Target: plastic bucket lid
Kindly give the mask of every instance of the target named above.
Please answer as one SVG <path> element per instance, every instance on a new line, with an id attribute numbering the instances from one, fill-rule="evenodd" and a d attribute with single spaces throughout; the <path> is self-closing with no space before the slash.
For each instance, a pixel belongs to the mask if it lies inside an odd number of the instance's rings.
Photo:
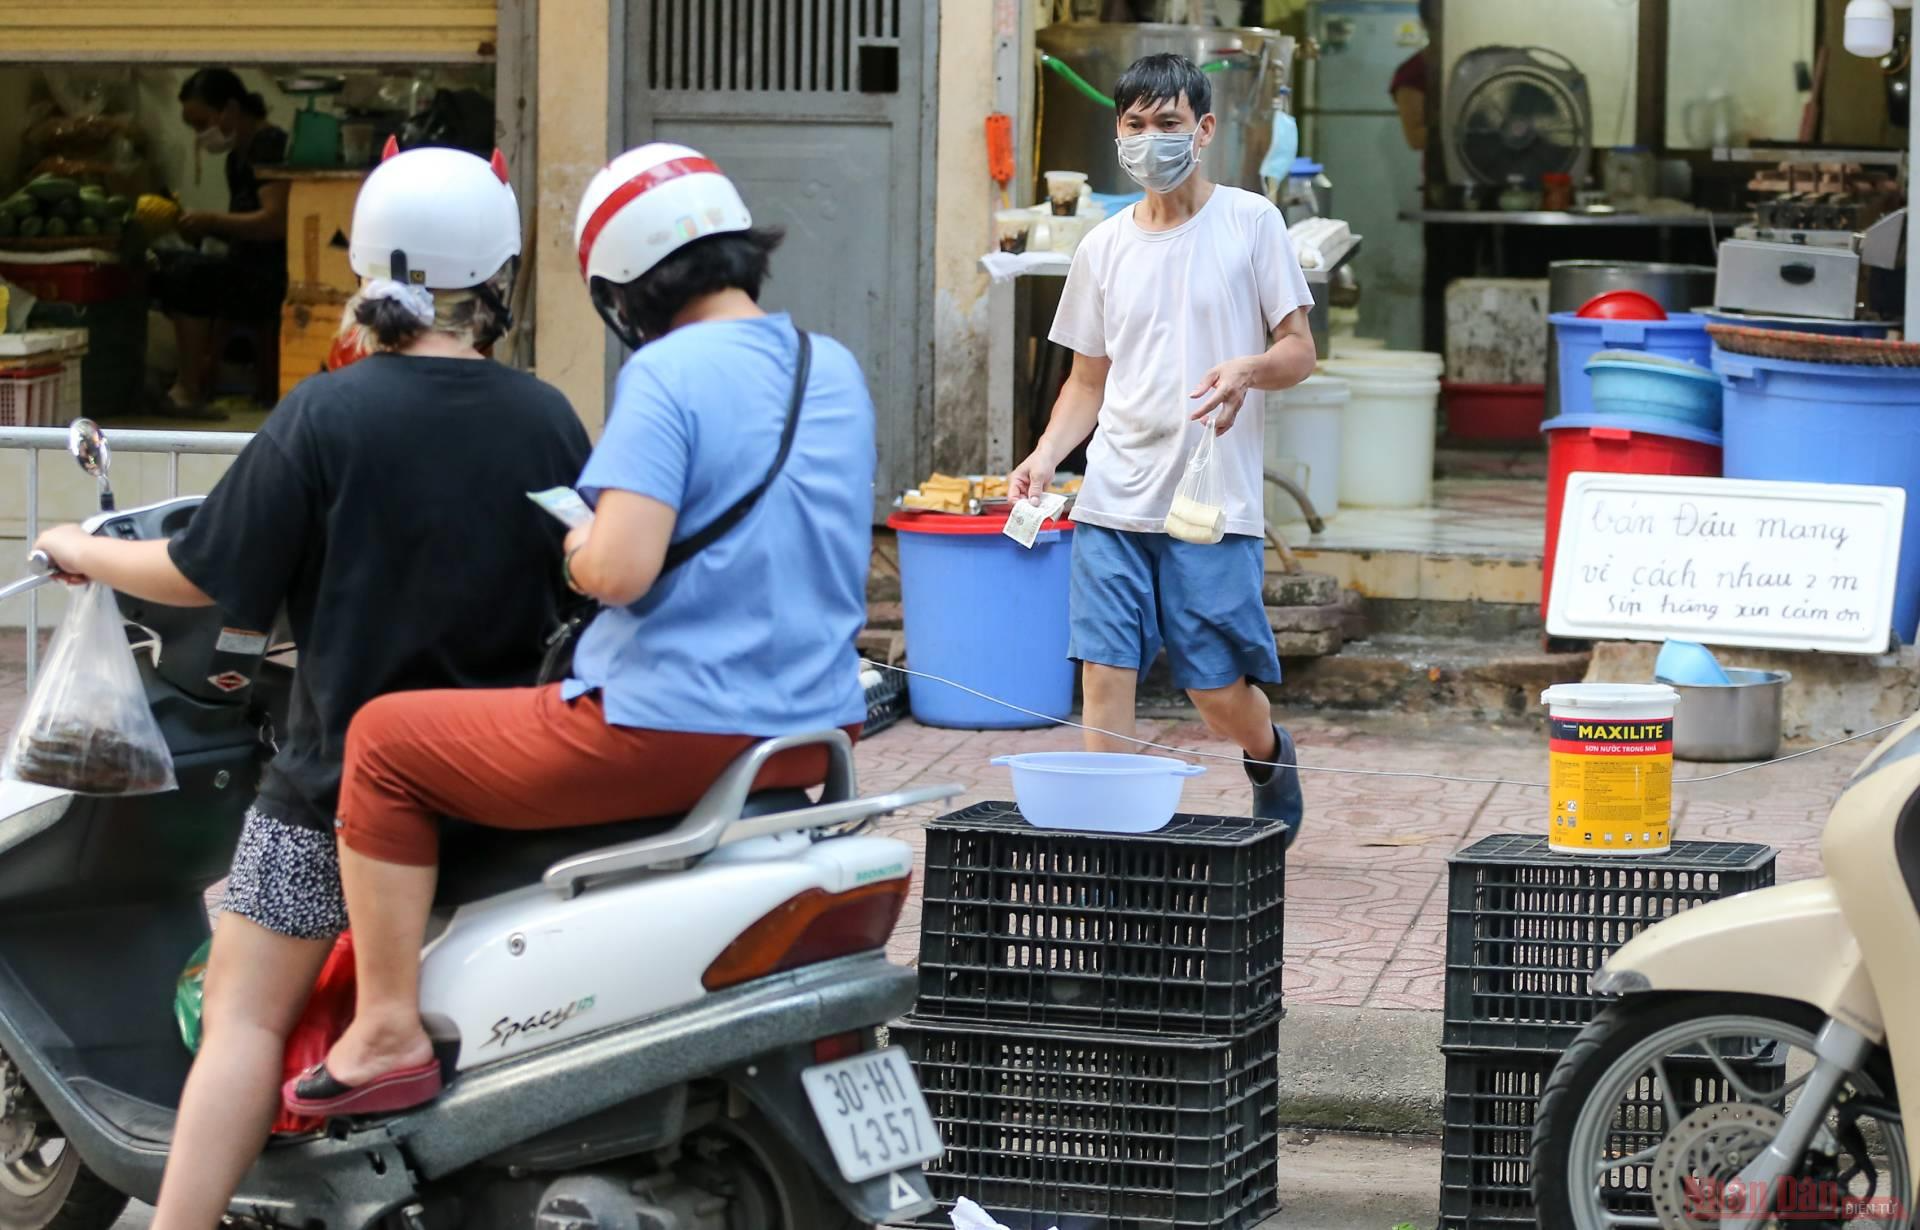
<path id="1" fill-rule="evenodd" d="M 1596 718 L 1617 717 L 1654 718 L 1671 716 L 1680 696 L 1674 688 L 1664 684 L 1569 683 L 1553 685 L 1542 692 L 1541 701 L 1554 713 Z"/>
<path id="2" fill-rule="evenodd" d="M 1419 351 L 1402 351 L 1387 349 L 1365 350 L 1361 355 L 1351 358 L 1331 357 L 1321 364 L 1330 371 L 1335 367 L 1356 366 L 1370 368 L 1386 368 L 1427 373 L 1437 376 L 1445 371 L 1445 358 L 1438 353 Z"/>
<path id="3" fill-rule="evenodd" d="M 1349 385 L 1350 400 L 1366 397 L 1438 397 L 1442 382 L 1436 377 L 1408 371 L 1385 372 L 1342 371 L 1339 377 Z"/>
<path id="4" fill-rule="evenodd" d="M 1332 375 L 1314 374 L 1294 387 L 1281 391 L 1268 401 L 1269 406 L 1293 408 L 1315 406 L 1335 406 L 1348 404 L 1351 396 L 1349 381 Z"/>
<path id="5" fill-rule="evenodd" d="M 1722 434 L 1671 419 L 1595 413 L 1591 414 L 1565 414 L 1544 420 L 1541 426 L 1542 432 L 1566 429 L 1585 429 L 1592 428 L 1622 430 L 1644 435 L 1658 435 L 1713 447 L 1723 447 Z"/>

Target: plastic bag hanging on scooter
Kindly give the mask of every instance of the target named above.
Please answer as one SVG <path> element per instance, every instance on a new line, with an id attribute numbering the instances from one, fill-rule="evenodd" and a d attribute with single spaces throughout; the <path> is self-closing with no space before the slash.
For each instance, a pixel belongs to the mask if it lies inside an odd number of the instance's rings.
<path id="1" fill-rule="evenodd" d="M 68 609 L 54 637 L 39 678 L 10 739 L 0 777 L 93 795 L 137 795 L 174 789 L 176 782 L 172 757 L 151 710 L 112 589 L 92 581 L 72 592 Z"/>

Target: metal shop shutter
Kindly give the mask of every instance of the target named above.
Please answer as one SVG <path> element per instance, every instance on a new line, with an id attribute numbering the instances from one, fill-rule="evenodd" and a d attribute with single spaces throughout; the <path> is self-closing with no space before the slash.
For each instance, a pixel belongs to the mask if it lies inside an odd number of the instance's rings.
<path id="1" fill-rule="evenodd" d="M 179 4 L 145 0 L 0 0 L 0 62 L 136 61 L 166 63 L 252 63 L 453 62 L 492 59 L 496 36 L 497 0 L 330 0 L 185 0 Z"/>

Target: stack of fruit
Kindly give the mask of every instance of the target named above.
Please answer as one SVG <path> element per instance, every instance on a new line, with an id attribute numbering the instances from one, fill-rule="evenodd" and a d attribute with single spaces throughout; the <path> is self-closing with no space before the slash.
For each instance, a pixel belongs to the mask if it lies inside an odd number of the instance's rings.
<path id="1" fill-rule="evenodd" d="M 133 216 L 134 202 L 126 196 L 110 195 L 98 185 L 85 185 L 73 179 L 43 174 L 0 203 L 0 240 L 21 239 L 117 238 Z"/>

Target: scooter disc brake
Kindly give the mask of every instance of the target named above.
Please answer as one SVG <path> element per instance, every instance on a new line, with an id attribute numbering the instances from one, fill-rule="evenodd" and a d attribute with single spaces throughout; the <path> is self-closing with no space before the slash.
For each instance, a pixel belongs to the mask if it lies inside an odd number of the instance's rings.
<path id="1" fill-rule="evenodd" d="M 26 1102 L 26 1087 L 18 1068 L 7 1058 L 0 1056 L 0 1165 L 10 1165 L 20 1160 L 40 1145 L 38 1124 L 30 1114 Z"/>
<path id="2" fill-rule="evenodd" d="M 1737 1102 L 1703 1106 L 1670 1128 L 1653 1161 L 1649 1188 L 1655 1212 L 1664 1230 L 1707 1230 L 1720 1226 L 1720 1210 L 1702 1195 L 1717 1194 L 1776 1137 L 1784 1122 L 1782 1115 L 1768 1106 Z"/>

